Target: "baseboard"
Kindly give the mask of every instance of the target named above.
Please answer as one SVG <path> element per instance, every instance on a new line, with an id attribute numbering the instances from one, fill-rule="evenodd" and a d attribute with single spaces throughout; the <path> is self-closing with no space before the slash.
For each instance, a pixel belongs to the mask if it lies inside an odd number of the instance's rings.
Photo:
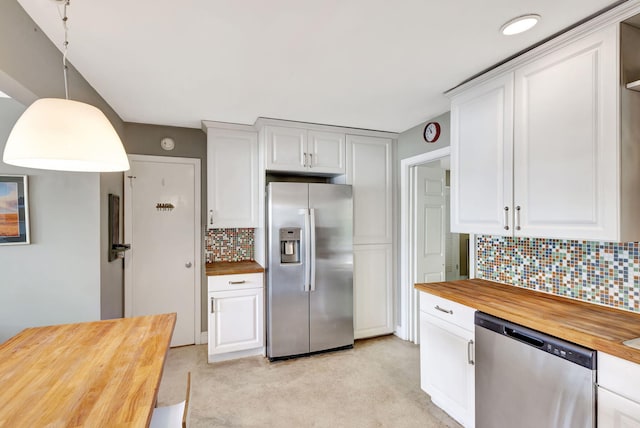
<path id="1" fill-rule="evenodd" d="M 208 357 L 208 362 L 212 363 L 224 361 L 252 356 L 264 355 L 265 347 L 260 347 L 262 348 L 257 348 L 246 350 L 213 355 L 209 354 Z"/>
<path id="2" fill-rule="evenodd" d="M 202 332 L 201 331 L 200 338 L 200 344 L 207 344 L 208 342 L 208 332 L 206 331 Z"/>

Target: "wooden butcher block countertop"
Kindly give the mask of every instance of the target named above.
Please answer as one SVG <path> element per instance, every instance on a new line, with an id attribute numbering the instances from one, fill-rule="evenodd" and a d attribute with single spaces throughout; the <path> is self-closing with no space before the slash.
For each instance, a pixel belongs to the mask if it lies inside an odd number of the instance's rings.
<path id="1" fill-rule="evenodd" d="M 0 427 L 145 427 L 149 425 L 176 319 L 176 313 L 168 314 L 60 325 L 27 329 L 0 345 Z"/>
<path id="2" fill-rule="evenodd" d="M 264 269 L 261 265 L 254 261 L 241 261 L 237 262 L 222 262 L 206 263 L 206 275 L 209 276 L 225 275 L 236 274 L 263 273 Z"/>
<path id="3" fill-rule="evenodd" d="M 640 314 L 624 311 L 522 288 L 479 279 L 414 284 L 417 290 L 439 296 L 503 319 L 600 351 L 640 364 L 640 350 L 623 345 L 624 341 L 640 337 Z"/>

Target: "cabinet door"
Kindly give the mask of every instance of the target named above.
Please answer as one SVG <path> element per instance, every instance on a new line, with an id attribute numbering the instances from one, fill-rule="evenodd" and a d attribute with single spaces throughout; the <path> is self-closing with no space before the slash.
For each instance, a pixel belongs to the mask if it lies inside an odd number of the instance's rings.
<path id="1" fill-rule="evenodd" d="M 635 428 L 640 427 L 640 403 L 628 399 L 600 387 L 597 390 L 597 426 L 611 428 Z"/>
<path id="2" fill-rule="evenodd" d="M 354 265 L 353 279 L 354 283 L 354 337 L 357 339 L 393 333 L 392 290 L 392 247 L 389 243 L 383 245 L 358 245 L 353 247 Z"/>
<path id="3" fill-rule="evenodd" d="M 615 237 L 618 213 L 618 198 L 619 156 L 616 120 L 618 107 L 616 94 L 619 79 L 615 28 L 612 27 L 571 44 L 517 70 L 515 76 L 514 204 L 516 215 L 516 235 L 565 238 L 602 239 Z"/>
<path id="4" fill-rule="evenodd" d="M 473 345 L 474 333 L 420 311 L 420 370 L 421 388 L 430 395 L 432 401 L 465 427 L 473 427 L 475 423 L 475 376 L 473 360 Z"/>
<path id="5" fill-rule="evenodd" d="M 266 169 L 277 171 L 303 172 L 307 170 L 308 156 L 306 159 L 307 135 L 306 129 L 267 126 L 265 129 L 266 147 L 267 151 L 266 156 Z"/>
<path id="6" fill-rule="evenodd" d="M 257 134 L 253 132 L 208 128 L 207 133 L 207 173 L 208 211 L 207 228 L 213 228 L 258 227 L 258 157 Z"/>
<path id="7" fill-rule="evenodd" d="M 509 74 L 494 79 L 464 92 L 454 98 L 451 105 L 451 231 L 457 233 L 474 233 L 498 235 L 512 235 L 512 195 L 513 105 L 513 74 Z"/>
<path id="8" fill-rule="evenodd" d="M 345 174 L 345 135 L 340 133 L 311 131 L 308 131 L 308 138 L 307 153 L 309 157 L 308 162 L 311 172 L 331 174 Z"/>
<path id="9" fill-rule="evenodd" d="M 392 243 L 392 141 L 388 139 L 361 136 L 347 135 L 347 184 L 353 185 L 354 235 L 353 241 L 354 245 Z"/>
<path id="10" fill-rule="evenodd" d="M 209 355 L 240 351 L 264 346 L 263 295 L 263 288 L 210 293 L 209 302 Z"/>

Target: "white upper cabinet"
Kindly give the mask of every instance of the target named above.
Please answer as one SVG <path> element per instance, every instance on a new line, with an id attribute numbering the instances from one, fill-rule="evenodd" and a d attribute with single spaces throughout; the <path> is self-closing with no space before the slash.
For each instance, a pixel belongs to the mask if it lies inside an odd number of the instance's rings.
<path id="1" fill-rule="evenodd" d="M 364 136 L 347 135 L 347 166 L 346 183 L 353 185 L 353 227 L 354 231 L 353 244 L 392 244 L 392 140 L 383 138 Z"/>
<path id="2" fill-rule="evenodd" d="M 345 135 L 333 132 L 324 132 L 308 130 L 308 143 L 307 152 L 309 156 L 309 167 L 311 171 L 317 171 L 325 173 L 340 174 L 345 174 Z"/>
<path id="3" fill-rule="evenodd" d="M 516 235 L 601 239 L 617 238 L 619 195 L 619 137 L 617 131 L 617 90 L 619 83 L 616 49 L 617 35 L 615 28 L 611 27 L 549 54 L 515 71 L 514 164 L 514 207 Z"/>
<path id="4" fill-rule="evenodd" d="M 628 222 L 634 216 L 632 208 L 639 197 L 625 189 L 637 186 L 639 178 L 634 168 L 627 166 L 640 161 L 636 151 L 626 149 L 620 134 L 619 82 L 619 26 L 613 25 L 534 57 L 529 61 L 490 80 L 462 91 L 452 98 L 452 205 L 451 228 L 453 232 L 477 233 L 499 235 L 622 241 L 640 239 L 639 228 Z"/>
<path id="5" fill-rule="evenodd" d="M 305 158 L 307 149 L 307 131 L 303 129 L 283 127 L 265 127 L 267 155 L 266 156 L 266 170 L 301 172 L 307 171 L 306 160 Z"/>
<path id="6" fill-rule="evenodd" d="M 264 130 L 266 142 L 266 169 L 273 171 L 300 172 L 328 175 L 345 174 L 345 135 L 341 133 L 310 130 L 298 128 L 271 126 L 266 126 Z"/>
<path id="7" fill-rule="evenodd" d="M 495 235 L 510 234 L 512 198 L 513 102 L 513 74 L 507 74 L 470 89 L 452 100 L 451 111 L 451 228 L 452 232 L 471 233 L 483 233 Z"/>
<path id="8" fill-rule="evenodd" d="M 252 131 L 213 128 L 209 127 L 207 131 L 207 188 L 208 195 L 207 228 L 252 228 L 258 226 L 258 156 L 257 133 Z"/>

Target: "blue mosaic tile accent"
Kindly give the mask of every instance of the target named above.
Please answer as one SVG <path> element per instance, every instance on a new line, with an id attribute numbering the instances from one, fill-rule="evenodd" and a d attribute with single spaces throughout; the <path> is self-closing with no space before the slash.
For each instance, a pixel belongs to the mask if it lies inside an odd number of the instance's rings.
<path id="1" fill-rule="evenodd" d="M 640 312 L 640 242 L 623 243 L 527 238 L 519 238 L 478 235 L 476 239 L 476 277 L 536 290 L 625 310 Z"/>
<path id="2" fill-rule="evenodd" d="M 210 229 L 205 232 L 205 258 L 207 263 L 223 261 L 234 262 L 248 260 L 254 260 L 254 228 L 228 228 L 224 229 Z"/>

